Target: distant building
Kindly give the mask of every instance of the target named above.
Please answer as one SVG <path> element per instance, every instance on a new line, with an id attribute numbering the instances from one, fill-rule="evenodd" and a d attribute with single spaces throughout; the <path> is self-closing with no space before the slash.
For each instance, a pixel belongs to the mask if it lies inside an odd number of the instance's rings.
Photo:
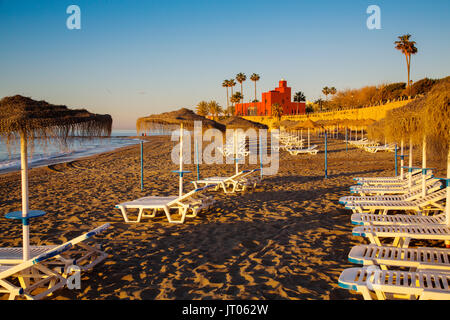
<path id="1" fill-rule="evenodd" d="M 291 88 L 287 86 L 287 82 L 283 79 L 279 81 L 279 87 L 274 90 L 262 93 L 262 98 L 260 102 L 241 103 L 235 104 L 235 115 L 240 116 L 272 116 L 272 104 L 279 104 L 283 109 L 283 115 L 288 115 L 305 114 L 305 102 L 291 102 Z"/>

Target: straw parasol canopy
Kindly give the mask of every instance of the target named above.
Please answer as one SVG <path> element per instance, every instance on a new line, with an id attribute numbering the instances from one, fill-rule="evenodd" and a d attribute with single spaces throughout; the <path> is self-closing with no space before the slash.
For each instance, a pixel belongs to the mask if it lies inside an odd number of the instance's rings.
<path id="1" fill-rule="evenodd" d="M 9 146 L 11 140 L 20 136 L 21 146 L 21 171 L 22 193 L 22 211 L 11 212 L 6 215 L 7 218 L 22 220 L 23 236 L 23 261 L 30 259 L 29 230 L 29 219 L 43 215 L 46 212 L 35 210 L 29 211 L 28 176 L 28 139 L 32 142 L 36 139 L 42 139 L 39 141 L 46 141 L 50 139 L 55 139 L 65 143 L 68 136 L 73 135 L 91 136 L 110 135 L 111 131 L 112 119 L 110 115 L 103 115 L 93 114 L 84 109 L 70 110 L 66 106 L 58 105 L 53 105 L 43 101 L 37 101 L 27 97 L 17 95 L 4 98 L 0 100 L 0 137 L 6 138 L 6 142 Z"/>
<path id="2" fill-rule="evenodd" d="M 225 131 L 225 126 L 215 121 L 199 115 L 193 111 L 189 109 L 185 108 L 181 108 L 181 109 L 174 111 L 157 114 L 139 118 L 136 123 L 136 127 L 138 132 L 142 132 L 146 130 L 153 129 L 174 129 L 182 124 L 186 128 L 194 128 L 194 121 L 201 121 L 203 129 L 215 128 L 221 131 Z"/>
<path id="3" fill-rule="evenodd" d="M 447 184 L 446 207 L 445 211 L 446 217 L 446 225 L 450 226 L 450 160 L 450 77 L 447 77 L 434 86 L 427 96 L 424 102 L 424 109 L 425 113 L 424 118 L 424 129 L 426 133 L 430 138 L 430 145 L 432 152 L 443 158 L 442 156 L 446 153 L 447 159 Z M 450 242 L 446 241 L 447 247 L 450 247 Z"/>
<path id="4" fill-rule="evenodd" d="M 310 119 L 306 119 L 308 120 L 296 122 L 296 124 L 288 128 L 293 130 L 308 129 L 314 129 L 320 127 L 315 122 Z"/>
<path id="5" fill-rule="evenodd" d="M 392 141 L 401 141 L 402 139 L 411 138 L 412 142 L 417 144 L 421 144 L 424 131 L 423 119 L 424 115 L 424 105 L 425 99 L 423 96 L 422 98 L 418 98 L 411 102 L 401 107 L 389 110 L 386 115 L 386 126 L 384 130 L 387 140 Z"/>
<path id="6" fill-rule="evenodd" d="M 76 135 L 89 136 L 97 136 L 110 135 L 111 131 L 112 119 L 110 115 L 93 114 L 84 109 L 70 109 L 66 106 L 60 105 L 54 105 L 44 101 L 37 101 L 30 98 L 19 95 L 5 97 L 0 100 L 0 137 L 5 138 L 8 145 L 12 139 L 24 134 L 29 141 L 33 142 L 35 138 L 44 139 L 58 139 L 65 142 L 68 136 Z"/>
<path id="7" fill-rule="evenodd" d="M 298 122 L 296 121 L 292 121 L 294 120 L 285 119 L 287 120 L 282 120 L 280 123 L 280 127 L 282 127 L 286 129 L 290 129 L 288 128 L 296 124 Z"/>
<path id="8" fill-rule="evenodd" d="M 256 122 L 245 119 L 240 117 L 234 116 L 226 118 L 220 121 L 221 124 L 225 125 L 227 129 L 251 129 L 249 128 L 258 129 L 268 129 L 268 126 L 261 123 Z"/>
<path id="9" fill-rule="evenodd" d="M 434 153 L 440 156 L 446 156 L 449 150 L 450 134 L 450 77 L 448 77 L 443 79 L 431 89 L 424 101 L 424 127 L 425 133 L 429 136 L 430 148 Z"/>
<path id="10" fill-rule="evenodd" d="M 367 127 L 367 134 L 369 139 L 377 141 L 381 141 L 385 139 L 386 135 L 385 132 L 387 124 L 386 123 L 386 117 L 375 122 Z"/>
<path id="11" fill-rule="evenodd" d="M 174 172 L 179 173 L 179 196 L 183 196 L 183 175 L 187 171 L 183 171 L 183 132 L 184 128 L 195 128 L 195 121 L 201 121 L 203 129 L 215 128 L 221 131 L 225 131 L 225 126 L 213 120 L 211 120 L 197 114 L 189 109 L 183 108 L 175 111 L 152 115 L 146 117 L 138 118 L 136 125 L 138 133 L 150 129 L 174 129 L 179 125 L 180 133 L 179 170 Z"/>

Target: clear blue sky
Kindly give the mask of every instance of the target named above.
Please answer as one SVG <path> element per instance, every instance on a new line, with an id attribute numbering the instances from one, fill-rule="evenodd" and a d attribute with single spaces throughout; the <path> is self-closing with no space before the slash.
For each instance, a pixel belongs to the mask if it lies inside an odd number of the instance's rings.
<path id="1" fill-rule="evenodd" d="M 412 59 L 412 80 L 418 80 L 424 77 L 439 78 L 450 75 L 450 0 L 422 1 L 358 1 L 300 1 L 233 1 L 198 1 L 66 0 L 44 1 L 0 0 L 0 97 L 16 94 L 20 94 L 74 107 L 84 107 L 93 112 L 112 114 L 115 128 L 132 129 L 138 117 L 185 107 L 193 108 L 201 100 L 217 100 L 222 106 L 226 105 L 225 89 L 221 87 L 221 82 L 243 71 L 248 77 L 254 72 L 261 75 L 257 93 L 273 89 L 281 78 L 285 78 L 294 91 L 302 90 L 309 101 L 320 97 L 322 86 L 334 86 L 338 89 L 353 88 L 390 82 L 406 81 L 406 70 L 404 57 L 394 49 L 394 42 L 399 35 L 411 33 L 420 52 Z M 371 3 L 381 7 L 381 30 L 370 30 L 366 28 L 367 8 Z M 76 3 L 81 9 L 81 30 L 70 30 L 65 26 L 68 15 L 65 8 Z M 245 100 L 253 98 L 253 82 L 247 81 L 244 88 Z"/>

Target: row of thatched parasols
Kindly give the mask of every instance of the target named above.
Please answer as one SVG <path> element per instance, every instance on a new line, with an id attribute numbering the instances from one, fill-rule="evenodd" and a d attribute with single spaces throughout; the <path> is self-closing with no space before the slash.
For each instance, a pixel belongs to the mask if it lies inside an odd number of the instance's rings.
<path id="1" fill-rule="evenodd" d="M 183 195 L 183 175 L 189 171 L 183 171 L 183 133 L 184 129 L 195 129 L 196 122 L 200 124 L 202 130 L 213 128 L 225 132 L 226 129 L 247 129 L 252 128 L 257 130 L 262 129 L 267 129 L 267 126 L 260 123 L 254 122 L 238 117 L 230 117 L 218 122 L 199 115 L 189 109 L 183 108 L 179 110 L 152 115 L 140 118 L 137 120 L 136 127 L 139 134 L 147 131 L 158 130 L 167 130 L 180 128 L 180 143 L 179 170 L 174 172 L 179 174 L 179 195 Z M 234 135 L 235 158 L 236 174 L 238 171 L 237 146 L 237 133 L 235 130 Z M 197 166 L 200 164 L 197 158 Z"/>
<path id="2" fill-rule="evenodd" d="M 414 146 L 422 146 L 422 169 L 424 173 L 428 170 L 427 165 L 427 153 L 433 155 L 438 159 L 443 159 L 447 158 L 447 179 L 442 179 L 447 183 L 446 218 L 447 225 L 450 225 L 450 187 L 448 186 L 450 175 L 450 79 L 447 79 L 434 86 L 430 92 L 424 97 L 415 100 L 402 107 L 397 108 L 389 111 L 385 118 L 368 127 L 368 132 L 369 138 L 379 140 L 384 139 L 390 142 L 400 143 L 402 151 L 405 143 L 409 143 L 409 164 L 408 168 L 412 170 L 412 151 Z M 424 179 L 422 191 L 424 195 L 426 194 L 425 183 Z"/>

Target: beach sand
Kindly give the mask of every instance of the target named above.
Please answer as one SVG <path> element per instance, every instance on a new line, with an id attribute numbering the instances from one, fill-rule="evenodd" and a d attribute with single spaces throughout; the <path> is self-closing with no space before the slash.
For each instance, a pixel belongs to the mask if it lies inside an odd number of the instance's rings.
<path id="1" fill-rule="evenodd" d="M 167 137 L 149 137 L 144 145 L 145 159 L 145 190 L 140 190 L 140 151 L 137 145 L 64 164 L 32 169 L 29 175 L 30 209 L 43 210 L 48 214 L 31 222 L 30 235 L 32 245 L 59 244 L 108 221 L 112 226 L 109 231 L 96 238 L 110 256 L 91 271 L 82 274 L 80 290 L 61 289 L 51 299 L 349 299 L 361 299 L 361 296 L 339 288 L 337 281 L 342 269 L 355 266 L 346 260 L 352 246 L 366 242 L 364 238 L 351 236 L 350 212 L 337 202 L 341 196 L 349 195 L 349 187 L 356 183 L 351 179 L 356 176 L 392 176 L 394 172 L 394 154 L 381 152 L 374 154 L 350 147 L 347 153 L 343 141 L 329 140 L 329 178 L 324 180 L 324 157 L 322 140 L 313 139 L 312 143 L 318 144 L 321 151 L 318 155 L 290 155 L 282 150 L 280 154 L 280 168 L 277 175 L 265 177 L 255 190 L 232 194 L 213 192 L 216 202 L 215 207 L 192 218 L 187 218 L 183 225 L 170 224 L 162 213 L 154 218 L 147 218 L 139 224 L 125 224 L 116 204 L 149 195 L 178 195 L 178 177 L 170 171 L 179 169 L 170 159 L 170 151 L 175 144 Z M 21 208 L 20 174 L 16 172 L 0 175 L 0 211 L 2 215 Z M 0 218 L 0 246 L 22 246 L 22 231 L 20 223 Z M 201 176 L 228 176 L 234 173 L 234 165 L 201 165 Z M 185 176 L 185 190 L 193 190 L 190 182 L 196 178 L 194 165 L 185 165 L 192 173 Z M 445 176 L 444 166 L 429 159 L 428 166 L 437 168 L 437 176 Z M 420 164 L 420 155 L 416 151 L 414 164 Z M 240 165 L 247 170 L 258 166 Z"/>

